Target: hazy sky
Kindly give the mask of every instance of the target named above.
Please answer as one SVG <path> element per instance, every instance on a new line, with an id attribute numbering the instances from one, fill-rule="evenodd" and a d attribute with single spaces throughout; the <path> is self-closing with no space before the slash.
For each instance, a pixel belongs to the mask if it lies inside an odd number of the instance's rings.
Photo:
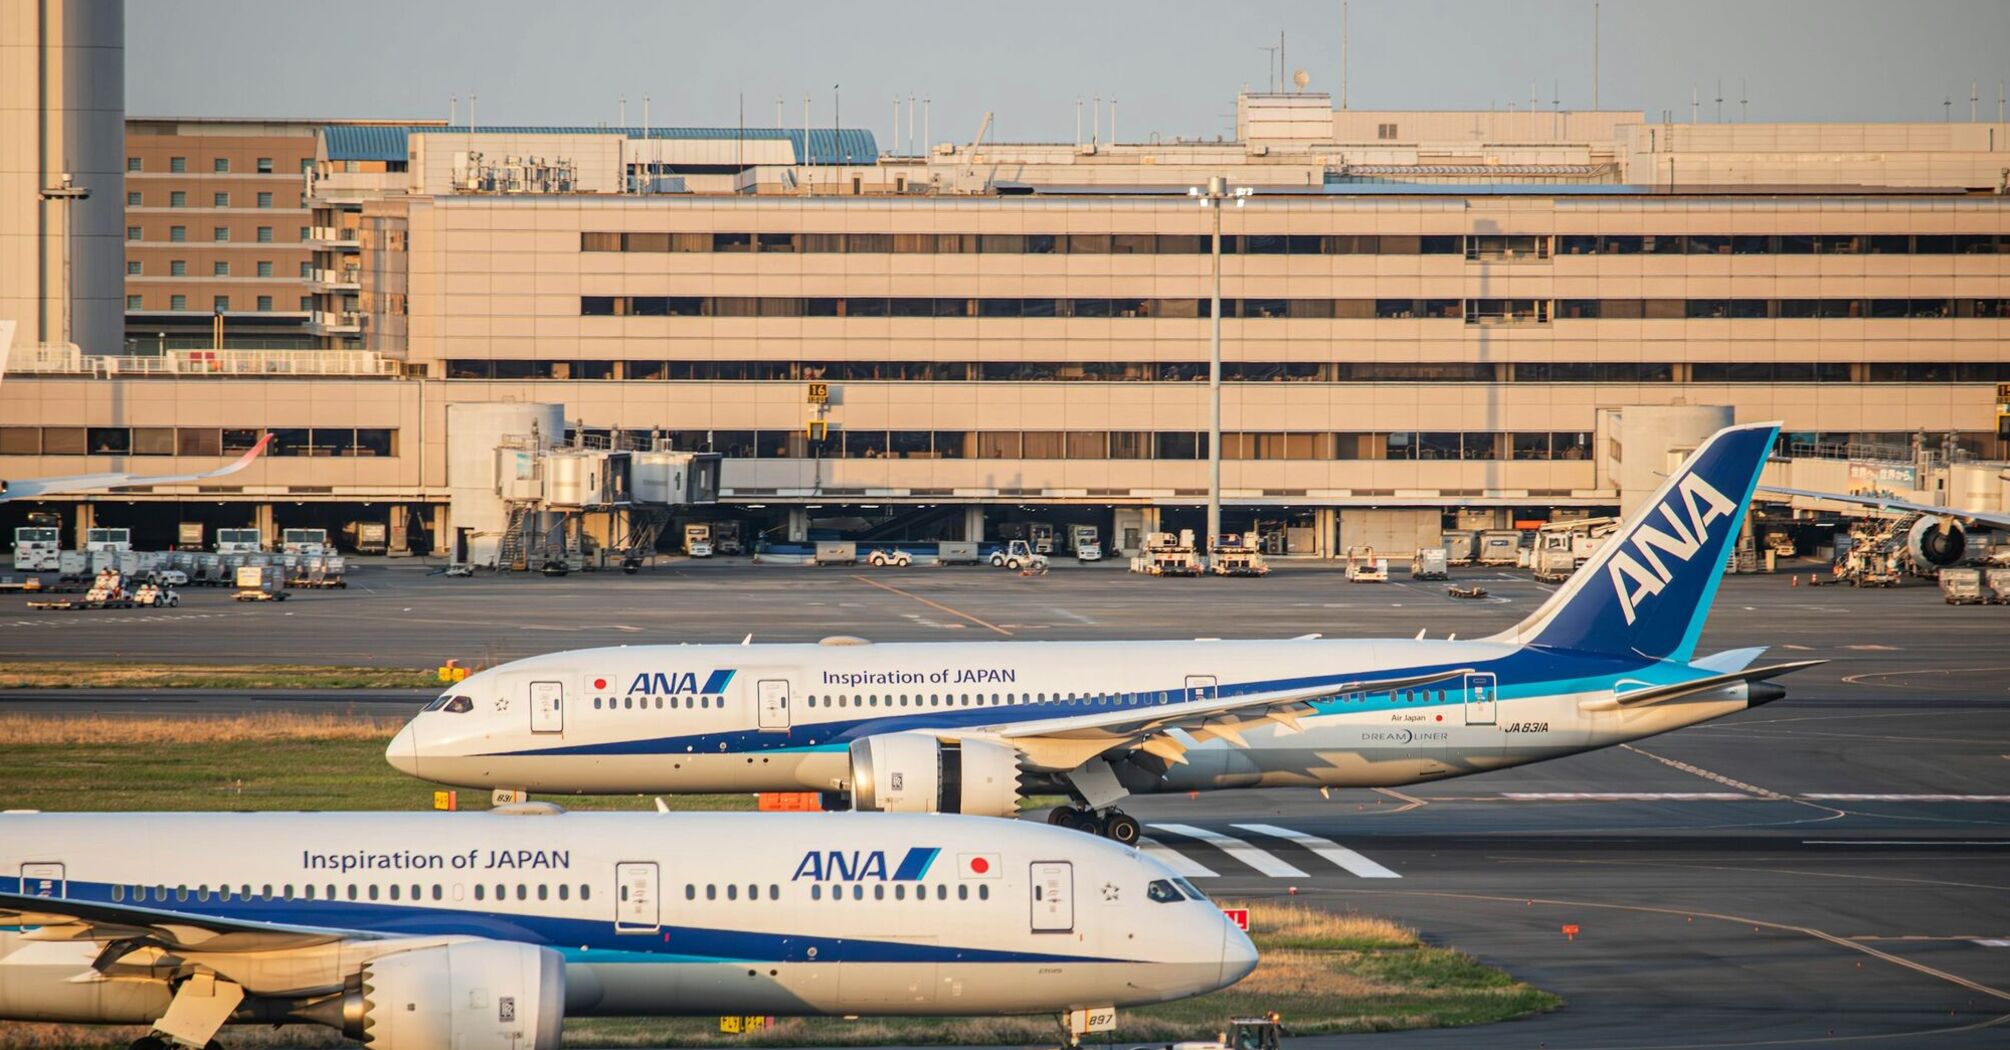
<path id="1" fill-rule="evenodd" d="M 994 139 L 1072 141 L 1076 98 L 1118 98 L 1120 137 L 1211 136 L 1230 130 L 1235 90 L 1266 87 L 1270 47 L 1284 30 L 1287 65 L 1308 71 L 1312 88 L 1338 94 L 1342 5 L 1339 1 L 933 0 L 926 2 L 569 2 L 565 0 L 334 0 L 130 0 L 126 19 L 127 109 L 130 115 L 445 118 L 449 96 L 477 94 L 482 124 L 612 124 L 625 94 L 631 123 L 641 123 L 641 96 L 652 95 L 654 123 L 734 125 L 742 94 L 748 126 L 773 126 L 778 96 L 789 124 L 800 124 L 806 93 L 818 126 L 832 122 L 832 84 L 840 84 L 844 124 L 870 128 L 888 146 L 894 96 L 932 97 L 932 139 L 968 141 L 986 109 L 995 111 Z M 1948 95 L 1957 121 L 1968 118 L 1970 82 L 1980 82 L 1982 119 L 1994 119 L 1999 82 L 2010 78 L 2010 3 L 2005 0 L 1603 0 L 1600 103 L 1687 119 L 1692 83 L 1700 89 L 1702 119 L 1714 119 L 1720 77 L 1725 119 L 1736 120 L 1746 90 L 1751 120 L 1941 120 Z M 1350 104 L 1365 109 L 1526 107 L 1532 80 L 1546 109 L 1554 91 L 1568 109 L 1592 104 L 1592 0 L 1351 0 Z"/>

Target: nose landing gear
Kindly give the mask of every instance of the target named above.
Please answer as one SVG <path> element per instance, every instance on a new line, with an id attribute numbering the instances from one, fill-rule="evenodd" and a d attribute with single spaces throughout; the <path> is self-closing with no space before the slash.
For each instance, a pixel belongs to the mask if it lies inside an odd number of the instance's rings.
<path id="1" fill-rule="evenodd" d="M 1049 812 L 1048 822 L 1052 825 L 1102 836 L 1124 845 L 1135 846 L 1142 834 L 1141 822 L 1120 810 L 1112 808 L 1099 811 L 1077 806 L 1058 806 Z"/>

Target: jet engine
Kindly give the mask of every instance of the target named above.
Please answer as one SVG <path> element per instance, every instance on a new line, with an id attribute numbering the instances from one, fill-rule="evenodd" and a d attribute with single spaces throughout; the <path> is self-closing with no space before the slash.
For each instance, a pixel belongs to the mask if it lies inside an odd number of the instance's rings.
<path id="1" fill-rule="evenodd" d="M 1940 518 L 1929 515 L 1914 523 L 1907 536 L 1907 548 L 1915 564 L 1923 569 L 1927 567 L 1940 568 L 1958 564 L 1966 553 L 1967 543 L 1963 528 L 1954 518 Z"/>
<path id="2" fill-rule="evenodd" d="M 555 951 L 531 945 L 492 941 L 467 941 L 401 952 L 372 959 L 350 981 L 340 1000 L 339 1024 L 344 1034 L 373 1050 L 560 1050 L 565 1001 L 564 959 Z"/>
<path id="3" fill-rule="evenodd" d="M 864 811 L 913 812 L 943 812 L 1007 817 L 1016 815 L 1021 794 L 1019 755 L 1009 746 L 977 739 L 945 742 L 926 732 L 879 734 L 854 740 L 849 747 L 853 808 Z"/>

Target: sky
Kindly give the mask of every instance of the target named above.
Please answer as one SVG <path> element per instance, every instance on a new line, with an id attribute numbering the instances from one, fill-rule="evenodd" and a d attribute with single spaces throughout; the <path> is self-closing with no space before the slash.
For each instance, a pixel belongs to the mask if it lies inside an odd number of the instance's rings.
<path id="1" fill-rule="evenodd" d="M 864 126 L 890 147 L 894 98 L 929 97 L 929 139 L 968 142 L 989 110 L 992 141 L 1074 141 L 1077 98 L 1116 100 L 1120 139 L 1231 136 L 1237 89 L 1266 90 L 1280 31 L 1288 70 L 1305 69 L 1312 90 L 1340 95 L 1342 1 L 942 0 L 926 3 L 507 0 L 130 0 L 126 20 L 127 114 L 135 116 L 445 119 L 454 95 L 463 121 L 476 95 L 480 124 L 614 124 L 625 95 L 629 123 L 640 124 L 646 95 L 654 124 L 735 126 L 775 126 L 778 97 L 788 125 L 800 126 L 807 94 L 814 125 Z M 2010 79 L 2010 3 L 2003 0 L 1602 0 L 1599 12 L 1599 104 L 1688 120 L 1693 86 L 1705 121 L 1717 118 L 1720 81 L 1726 121 L 1930 121 L 1968 118 L 1971 82 L 1979 84 L 1981 119 L 1995 119 L 1999 83 Z M 1592 107 L 1593 0 L 1350 0 L 1347 99 L 1353 109 L 1526 108 L 1533 81 L 1543 109 Z"/>

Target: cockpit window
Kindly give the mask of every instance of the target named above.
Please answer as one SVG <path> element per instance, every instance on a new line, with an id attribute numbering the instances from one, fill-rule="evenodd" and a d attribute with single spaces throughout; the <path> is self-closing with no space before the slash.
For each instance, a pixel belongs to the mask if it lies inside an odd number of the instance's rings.
<path id="1" fill-rule="evenodd" d="M 1185 878 L 1176 878 L 1172 880 L 1186 895 L 1190 899 L 1198 901 L 1205 901 L 1209 898 Z"/>
<path id="2" fill-rule="evenodd" d="M 473 707 L 473 701 L 467 696 L 454 696 L 447 700 L 441 709 L 450 713 L 463 713 L 471 711 Z"/>
<path id="3" fill-rule="evenodd" d="M 447 704 L 452 697 L 451 695 L 443 695 L 431 701 L 422 708 L 422 712 L 428 712 L 438 710 Z"/>
<path id="4" fill-rule="evenodd" d="M 1184 899 L 1182 893 L 1171 880 L 1159 879 L 1150 882 L 1147 889 L 1147 896 L 1151 901 L 1163 903 L 1177 902 Z"/>

